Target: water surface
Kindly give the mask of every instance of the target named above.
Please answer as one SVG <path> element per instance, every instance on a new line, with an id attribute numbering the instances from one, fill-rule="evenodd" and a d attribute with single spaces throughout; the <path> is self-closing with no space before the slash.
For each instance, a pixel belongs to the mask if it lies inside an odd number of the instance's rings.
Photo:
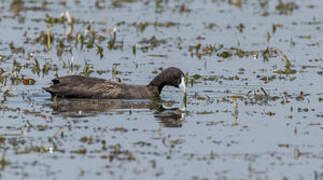
<path id="1" fill-rule="evenodd" d="M 323 175 L 323 144 L 319 137 L 323 135 L 321 120 L 323 116 L 322 107 L 323 94 L 322 87 L 322 18 L 323 2 L 314 0 L 304 1 L 220 1 L 216 0 L 166 1 L 125 0 L 107 1 L 60 1 L 0 0 L 0 45 L 1 119 L 0 130 L 1 176 L 5 179 L 162 179 L 321 179 Z M 161 95 L 161 101 L 143 100 L 54 100 L 41 88 L 48 86 L 53 77 L 74 74 L 80 74 L 110 79 L 120 78 L 123 83 L 146 84 L 163 69 L 174 65 L 188 74 L 187 110 L 183 111 L 178 110 L 183 104 L 183 96 L 178 88 L 167 87 Z"/>

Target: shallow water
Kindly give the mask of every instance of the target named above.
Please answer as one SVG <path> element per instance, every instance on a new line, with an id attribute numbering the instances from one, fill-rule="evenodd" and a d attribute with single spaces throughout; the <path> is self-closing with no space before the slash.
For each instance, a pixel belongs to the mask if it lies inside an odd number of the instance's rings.
<path id="1" fill-rule="evenodd" d="M 321 107 L 323 99 L 322 80 L 322 18 L 323 2 L 314 0 L 304 1 L 243 1 L 237 0 L 228 2 L 215 0 L 167 1 L 124 0 L 108 1 L 47 1 L 0 0 L 0 80 L 1 84 L 0 165 L 0 176 L 5 179 L 167 179 L 323 179 L 323 154 L 321 137 L 323 112 Z M 120 78 L 123 83 L 147 84 L 162 68 L 176 66 L 188 73 L 187 111 L 178 110 L 183 106 L 183 96 L 179 89 L 168 87 L 162 91 L 161 101 L 143 100 L 53 100 L 41 88 L 49 85 L 51 79 L 58 75 L 81 74 L 110 79 Z"/>

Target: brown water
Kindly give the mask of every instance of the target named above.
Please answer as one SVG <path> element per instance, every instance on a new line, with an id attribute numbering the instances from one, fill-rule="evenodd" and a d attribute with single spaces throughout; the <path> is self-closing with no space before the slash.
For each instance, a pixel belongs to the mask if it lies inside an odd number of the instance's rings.
<path id="1" fill-rule="evenodd" d="M 323 144 L 320 138 L 323 134 L 322 120 L 323 116 L 322 105 L 323 98 L 322 19 L 323 2 L 314 0 L 304 1 L 249 1 L 235 0 L 227 2 L 218 0 L 162 1 L 131 0 L 63 1 L 0 0 L 0 78 L 1 86 L 0 99 L 1 103 L 0 146 L 0 174 L 3 179 L 212 179 L 323 179 Z M 167 87 L 161 95 L 162 101 L 140 100 L 51 100 L 49 94 L 40 89 L 49 85 L 51 79 L 57 76 L 80 74 L 110 79 L 120 78 L 123 83 L 146 84 L 162 69 L 171 66 L 178 67 L 188 74 L 187 110 L 183 111 L 178 110 L 183 104 L 183 96 L 178 88 Z"/>

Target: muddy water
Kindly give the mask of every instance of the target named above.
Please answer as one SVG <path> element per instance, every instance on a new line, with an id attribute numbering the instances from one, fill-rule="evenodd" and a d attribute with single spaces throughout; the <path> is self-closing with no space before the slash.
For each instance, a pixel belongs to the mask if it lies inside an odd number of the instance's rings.
<path id="1" fill-rule="evenodd" d="M 1 102 L 0 147 L 1 154 L 0 173 L 4 179 L 206 179 L 323 179 L 322 122 L 323 113 L 322 108 L 323 95 L 322 86 L 322 17 L 323 3 L 319 1 L 219 1 L 214 0 L 170 1 L 119 0 L 115 1 L 12 1 L 0 0 L 0 62 Z M 183 104 L 183 96 L 178 89 L 169 87 L 164 90 L 159 101 L 145 100 L 79 100 L 53 99 L 40 88 L 48 86 L 51 79 L 57 76 L 80 74 L 110 79 L 119 78 L 124 83 L 147 84 L 162 68 L 176 66 L 187 72 L 188 88 L 186 112 L 178 110 Z"/>

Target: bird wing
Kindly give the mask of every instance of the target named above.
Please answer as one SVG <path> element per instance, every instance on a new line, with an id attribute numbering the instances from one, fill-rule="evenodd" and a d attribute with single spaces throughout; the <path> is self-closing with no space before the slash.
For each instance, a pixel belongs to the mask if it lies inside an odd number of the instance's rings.
<path id="1" fill-rule="evenodd" d="M 53 85 L 47 88 L 43 88 L 48 92 L 49 92 L 54 96 L 62 97 L 79 98 L 109 98 L 109 96 L 116 95 L 121 92 L 121 87 L 122 85 L 120 83 L 98 78 L 94 78 L 72 75 L 74 76 L 66 76 L 58 78 L 52 79 Z"/>

